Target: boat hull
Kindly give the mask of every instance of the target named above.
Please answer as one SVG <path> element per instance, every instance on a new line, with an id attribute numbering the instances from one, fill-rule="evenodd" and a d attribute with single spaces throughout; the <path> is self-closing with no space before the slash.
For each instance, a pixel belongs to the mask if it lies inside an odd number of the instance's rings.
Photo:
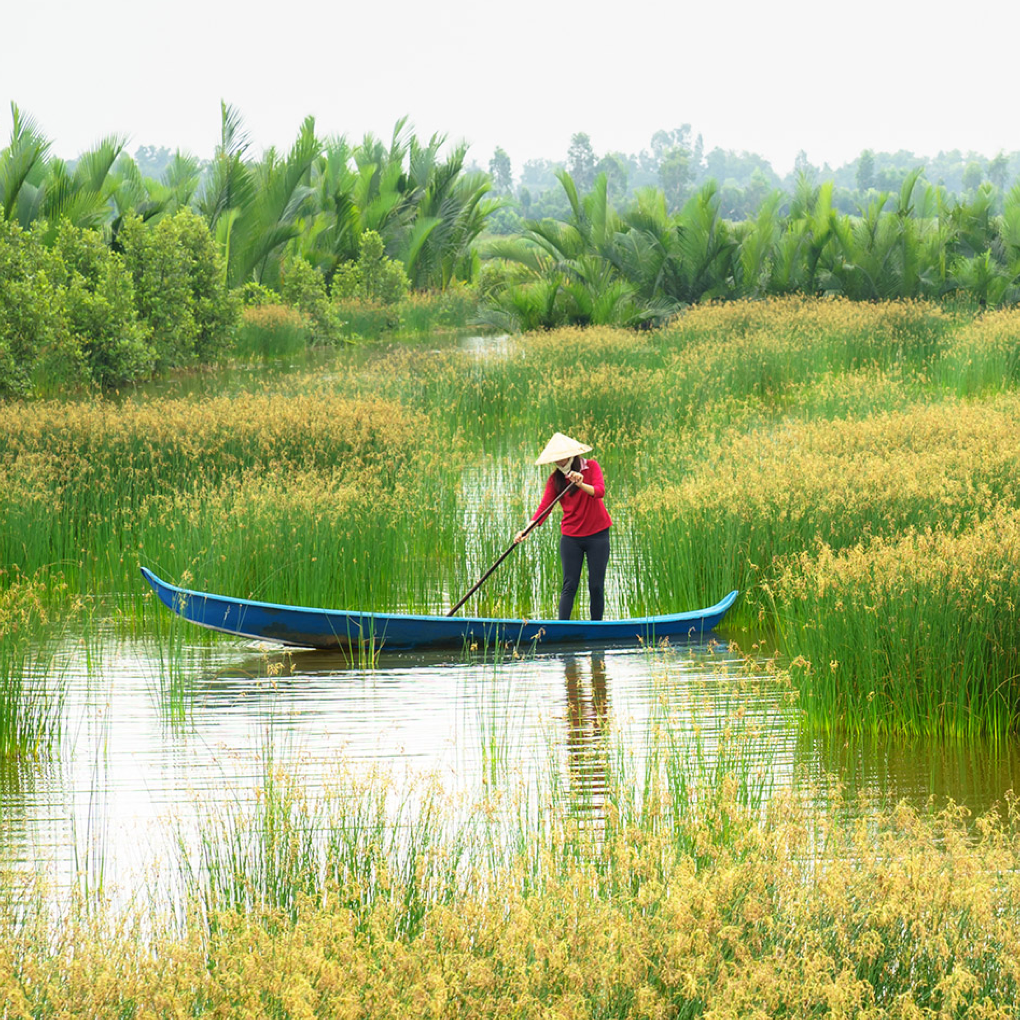
<path id="1" fill-rule="evenodd" d="M 233 635 L 298 647 L 325 649 L 347 649 L 368 643 L 378 648 L 397 649 L 475 645 L 585 643 L 655 643 L 665 640 L 699 640 L 718 625 L 735 601 L 739 592 L 733 591 L 713 607 L 685 613 L 607 621 L 561 620 L 534 620 L 356 612 L 275 604 L 211 594 L 170 585 L 142 566 L 141 573 L 163 603 L 175 613 L 194 624 Z"/>

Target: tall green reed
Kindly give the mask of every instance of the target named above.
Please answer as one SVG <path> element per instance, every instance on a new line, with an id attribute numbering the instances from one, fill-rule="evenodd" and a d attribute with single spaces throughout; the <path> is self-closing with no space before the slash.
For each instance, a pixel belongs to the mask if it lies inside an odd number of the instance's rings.
<path id="1" fill-rule="evenodd" d="M 63 718 L 64 688 L 60 681 L 58 653 L 62 631 L 51 622 L 45 603 L 46 587 L 40 578 L 26 579 L 15 570 L 16 575 L 9 587 L 0 590 L 0 758 L 33 759 L 49 755 L 60 736 Z"/>
<path id="2" fill-rule="evenodd" d="M 260 358 L 264 359 L 284 357 L 303 352 L 312 338 L 312 329 L 306 317 L 286 306 L 269 305 L 245 308 L 234 342 L 233 355 L 242 359 Z"/>
<path id="3" fill-rule="evenodd" d="M 778 626 L 800 653 L 792 668 L 803 693 L 802 705 L 811 726 L 825 731 L 864 734 L 895 732 L 906 735 L 963 739 L 975 737 L 1002 739 L 1020 727 L 1020 658 L 1015 606 L 1020 576 L 1020 545 L 1017 510 L 1005 508 L 955 535 L 942 531 L 909 532 L 898 539 L 879 537 L 840 552 L 827 547 L 791 558 L 767 590 Z"/>
<path id="4" fill-rule="evenodd" d="M 48 755 L 60 737 L 64 700 L 61 686 L 55 676 L 55 652 L 51 646 L 40 647 L 6 637 L 0 644 L 0 757 L 33 759 Z"/>
<path id="5" fill-rule="evenodd" d="M 662 669 L 661 708 L 649 722 L 637 758 L 626 734 L 612 723 L 604 703 L 588 749 L 603 763 L 599 791 L 586 801 L 564 776 L 564 762 L 556 749 L 526 764 L 513 745 L 513 707 L 483 699 L 480 711 L 494 713 L 483 736 L 481 790 L 445 792 L 435 776 L 398 776 L 375 768 L 363 774 L 341 760 L 319 794 L 279 767 L 272 730 L 260 737 L 260 773 L 254 796 L 228 796 L 201 816 L 196 843 L 181 835 L 178 845 L 184 887 L 208 919 L 226 909 L 271 917 L 276 911 L 293 920 L 309 905 L 338 904 L 353 912 L 356 924 L 385 904 L 390 933 L 414 938 L 436 906 L 454 903 L 466 890 L 501 873 L 523 889 L 538 892 L 584 861 L 605 871 L 609 888 L 628 868 L 621 844 L 669 831 L 679 853 L 705 837 L 716 847 L 727 847 L 733 834 L 714 824 L 722 803 L 760 815 L 771 791 L 768 778 L 778 733 L 793 726 L 786 703 L 725 674 L 690 700 L 677 699 L 679 659 L 668 653 L 651 653 Z M 722 707 L 726 717 L 717 730 L 699 726 Z M 585 667 L 596 684 L 599 665 L 593 660 Z"/>

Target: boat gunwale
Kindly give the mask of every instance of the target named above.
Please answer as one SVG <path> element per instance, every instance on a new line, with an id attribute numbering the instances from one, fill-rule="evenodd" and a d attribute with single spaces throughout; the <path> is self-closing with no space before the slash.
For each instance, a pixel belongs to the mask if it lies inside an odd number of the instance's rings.
<path id="1" fill-rule="evenodd" d="M 514 617 L 455 616 L 431 614 L 416 614 L 334 609 L 268 602 L 208 592 L 182 587 L 166 581 L 144 566 L 140 566 L 141 574 L 154 589 L 162 587 L 184 596 L 210 599 L 221 602 L 272 610 L 320 614 L 328 616 L 378 620 L 400 620 L 449 623 L 455 621 L 493 626 L 504 626 L 516 624 L 531 626 L 558 625 L 581 622 L 588 626 L 644 626 L 680 622 L 686 619 L 699 619 L 728 611 L 739 595 L 739 589 L 732 590 L 717 603 L 708 607 L 671 614 L 595 621 L 576 621 L 553 619 Z M 216 629 L 207 623 L 202 625 Z"/>

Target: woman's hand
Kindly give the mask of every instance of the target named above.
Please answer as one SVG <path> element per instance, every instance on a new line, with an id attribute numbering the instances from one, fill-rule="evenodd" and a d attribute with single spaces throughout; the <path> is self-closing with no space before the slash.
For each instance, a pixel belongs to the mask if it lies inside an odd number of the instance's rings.
<path id="1" fill-rule="evenodd" d="M 514 537 L 513 541 L 515 545 L 520 543 L 527 536 L 527 532 L 522 530 L 517 533 Z"/>
<path id="2" fill-rule="evenodd" d="M 582 473 L 578 471 L 570 471 L 566 476 L 569 482 L 579 486 L 583 479 Z"/>

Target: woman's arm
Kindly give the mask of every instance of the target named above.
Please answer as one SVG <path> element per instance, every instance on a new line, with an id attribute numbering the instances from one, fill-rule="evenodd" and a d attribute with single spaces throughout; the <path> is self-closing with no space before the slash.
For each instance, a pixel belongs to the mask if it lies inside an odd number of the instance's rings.
<path id="1" fill-rule="evenodd" d="M 570 481 L 574 483 L 576 487 L 590 496 L 597 499 L 603 499 L 605 492 L 604 478 L 597 462 L 590 460 L 587 462 L 588 474 L 588 481 L 584 481 L 584 476 L 579 472 L 570 472 L 567 476 Z"/>

